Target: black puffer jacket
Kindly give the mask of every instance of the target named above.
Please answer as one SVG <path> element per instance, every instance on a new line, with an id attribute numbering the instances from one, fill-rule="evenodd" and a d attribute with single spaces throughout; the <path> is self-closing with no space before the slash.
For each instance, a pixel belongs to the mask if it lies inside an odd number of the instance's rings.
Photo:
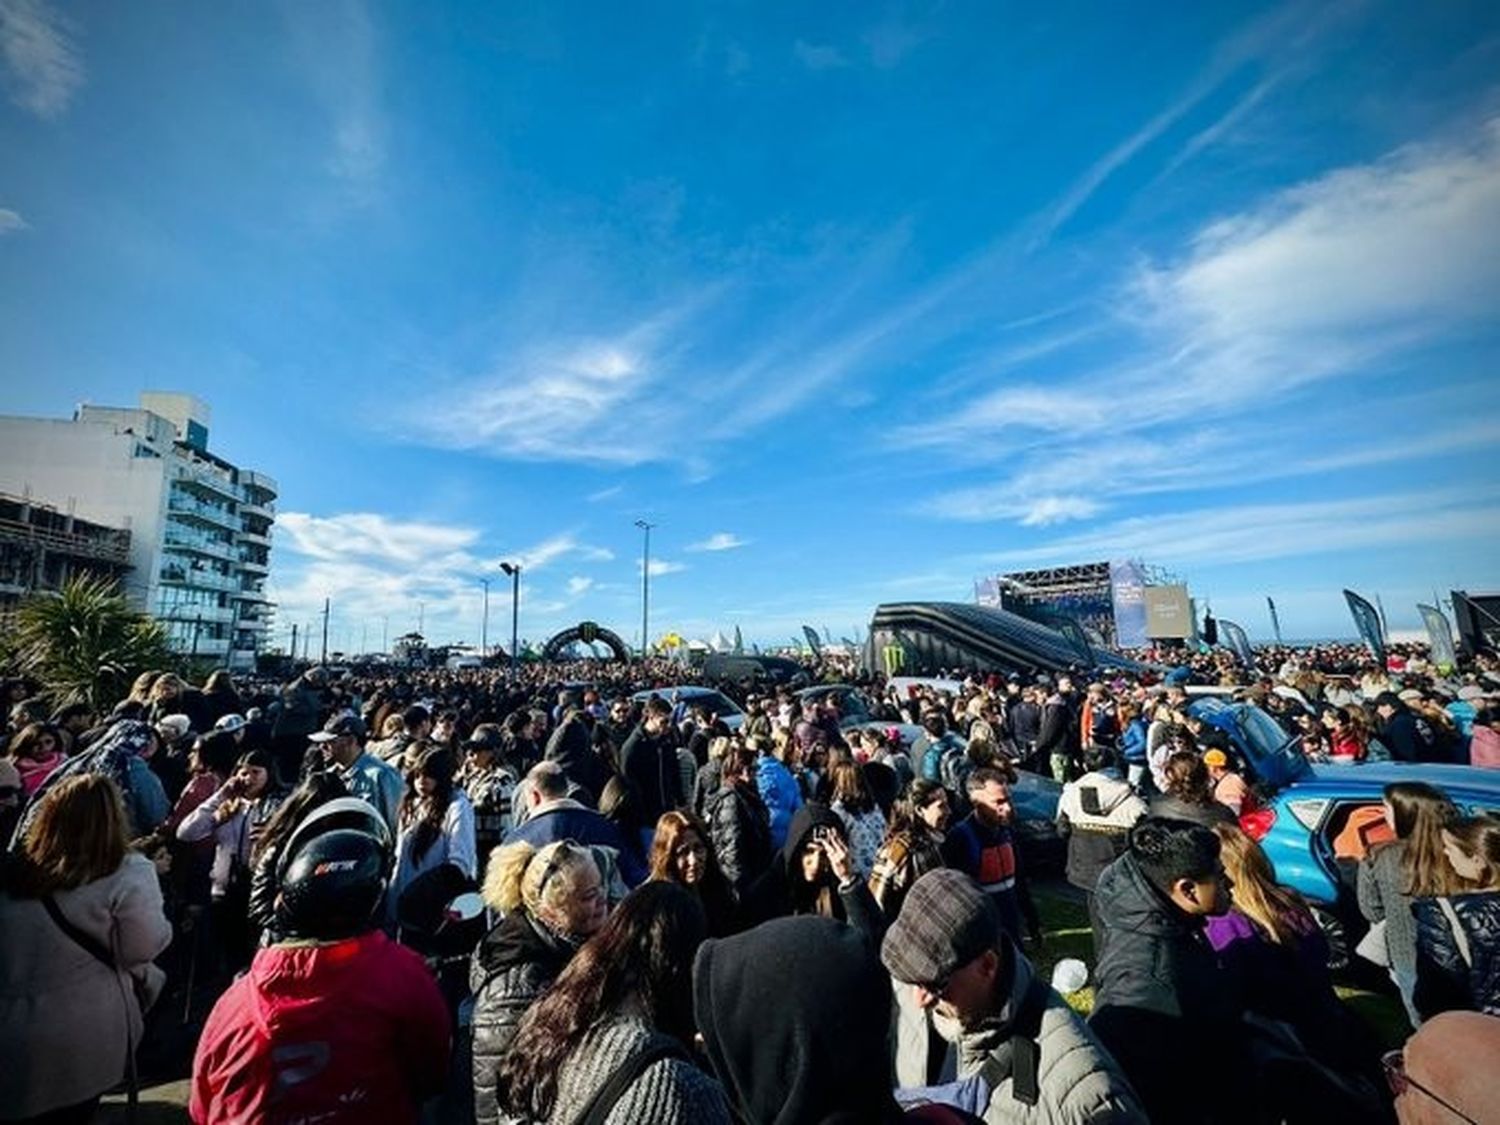
<path id="1" fill-rule="evenodd" d="M 1469 1009 L 1500 1016 L 1500 890 L 1448 896 L 1458 931 L 1437 898 L 1419 898 L 1411 905 L 1416 920 L 1417 984 L 1413 1002 L 1424 1019 L 1445 1010 Z"/>
<path id="2" fill-rule="evenodd" d="M 705 814 L 714 850 L 723 873 L 738 894 L 743 894 L 769 867 L 774 854 L 770 831 L 769 813 L 753 783 L 721 788 L 706 802 Z"/>
<path id="3" fill-rule="evenodd" d="M 1154 1123 L 1216 1123 L 1249 1120 L 1248 1092 L 1237 1087 L 1248 1077 L 1247 1068 L 1224 1065 L 1224 1060 L 1248 1058 L 1240 1000 L 1204 933 L 1202 920 L 1182 912 L 1152 885 L 1129 852 L 1102 872 L 1094 891 L 1106 938 L 1096 971 L 1096 999 L 1090 1026 L 1125 1070 Z"/>
<path id="4" fill-rule="evenodd" d="M 513 1040 L 522 1016 L 566 966 L 575 949 L 530 919 L 522 909 L 509 914 L 487 934 L 475 952 L 470 968 L 470 985 L 475 997 L 472 1019 L 472 1067 L 476 1125 L 497 1125 L 499 1118 L 496 1087 L 499 1064 Z"/>

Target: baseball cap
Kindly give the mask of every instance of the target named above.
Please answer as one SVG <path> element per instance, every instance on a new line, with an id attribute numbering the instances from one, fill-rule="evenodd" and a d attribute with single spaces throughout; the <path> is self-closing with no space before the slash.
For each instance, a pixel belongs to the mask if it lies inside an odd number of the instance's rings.
<path id="1" fill-rule="evenodd" d="M 191 719 L 187 714 L 168 714 L 156 722 L 157 730 L 175 741 L 182 738 L 191 731 Z"/>
<path id="2" fill-rule="evenodd" d="M 1460 688 L 1457 694 L 1458 699 L 1471 702 L 1485 697 L 1484 690 L 1476 684 L 1467 684 Z"/>
<path id="3" fill-rule="evenodd" d="M 887 932 L 881 947 L 881 960 L 894 979 L 936 990 L 946 984 L 952 974 L 988 949 L 996 949 L 1001 929 L 997 906 L 972 878 L 954 869 L 941 868 L 926 873 L 914 883 L 897 919 Z"/>
<path id="4" fill-rule="evenodd" d="M 351 736 L 362 739 L 366 733 L 364 724 L 353 712 L 344 711 L 335 714 L 326 722 L 322 730 L 309 736 L 310 741 L 316 743 L 329 742 L 341 737 Z"/>
<path id="5" fill-rule="evenodd" d="M 1214 748 L 1209 750 L 1203 754 L 1203 761 L 1205 765 L 1212 767 L 1224 767 L 1228 765 L 1227 755 L 1222 750 Z"/>
<path id="6" fill-rule="evenodd" d="M 214 727 L 215 731 L 235 732 L 247 725 L 247 721 L 241 714 L 231 713 L 223 716 L 215 722 Z"/>

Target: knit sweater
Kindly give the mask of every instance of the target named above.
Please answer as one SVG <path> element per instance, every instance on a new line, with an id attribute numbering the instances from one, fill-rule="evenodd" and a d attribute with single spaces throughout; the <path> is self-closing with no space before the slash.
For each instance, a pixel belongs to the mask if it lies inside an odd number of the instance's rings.
<path id="1" fill-rule="evenodd" d="M 652 1063 L 625 1090 L 605 1120 L 608 1125 L 732 1125 L 727 1102 L 718 1082 L 683 1058 L 665 1058 Z M 589 1031 L 560 1068 L 556 1100 L 547 1125 L 571 1125 L 579 1119 L 595 1095 L 615 1071 L 634 1056 L 666 1039 L 637 1014 L 619 1014 Z"/>
<path id="2" fill-rule="evenodd" d="M 1416 923 L 1412 911 L 1412 898 L 1403 892 L 1404 877 L 1403 870 L 1404 842 L 1396 841 L 1375 848 L 1359 866 L 1357 886 L 1359 909 L 1366 919 L 1373 924 L 1382 920 L 1386 922 L 1386 942 L 1393 970 L 1409 977 L 1416 973 Z"/>

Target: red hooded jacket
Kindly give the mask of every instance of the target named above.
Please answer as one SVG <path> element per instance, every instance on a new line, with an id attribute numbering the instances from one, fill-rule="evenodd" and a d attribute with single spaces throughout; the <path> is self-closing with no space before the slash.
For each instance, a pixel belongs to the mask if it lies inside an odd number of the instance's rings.
<path id="1" fill-rule="evenodd" d="M 194 1061 L 189 1114 L 198 1125 L 317 1122 L 321 1125 L 410 1125 L 417 1120 L 420 1102 L 443 1088 L 450 1045 L 450 1018 L 443 998 L 427 967 L 418 956 L 377 931 L 330 945 L 278 945 L 258 951 L 250 970 L 219 998 L 203 1030 Z"/>

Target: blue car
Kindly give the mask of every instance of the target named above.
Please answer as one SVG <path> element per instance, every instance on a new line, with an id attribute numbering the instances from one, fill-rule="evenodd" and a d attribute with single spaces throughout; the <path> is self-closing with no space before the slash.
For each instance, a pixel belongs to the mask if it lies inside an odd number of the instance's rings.
<path id="1" fill-rule="evenodd" d="M 1382 804 L 1384 786 L 1396 781 L 1423 781 L 1442 789 L 1465 813 L 1500 813 L 1500 771 L 1467 766 L 1384 762 L 1349 765 L 1311 765 L 1296 747 L 1296 736 L 1290 736 L 1264 711 L 1252 704 L 1209 697 L 1195 700 L 1189 710 L 1227 733 L 1247 765 L 1247 773 L 1259 792 L 1270 795 L 1260 808 L 1241 817 L 1241 827 L 1260 843 L 1275 866 L 1278 880 L 1304 895 L 1328 938 L 1333 967 L 1342 968 L 1366 927 L 1355 902 L 1355 864 L 1335 857 L 1334 845 L 1355 812 Z"/>

